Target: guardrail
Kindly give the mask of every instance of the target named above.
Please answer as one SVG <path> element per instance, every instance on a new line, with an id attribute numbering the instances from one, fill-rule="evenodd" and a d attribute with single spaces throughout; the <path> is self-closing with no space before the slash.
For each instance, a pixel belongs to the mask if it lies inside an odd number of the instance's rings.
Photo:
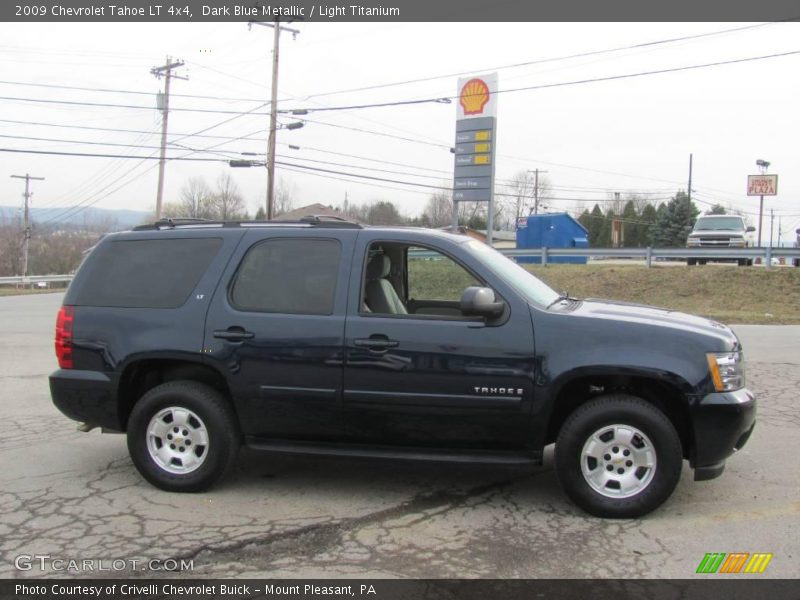
<path id="1" fill-rule="evenodd" d="M 532 257 L 541 259 L 542 264 L 546 266 L 552 257 L 574 256 L 597 258 L 625 258 L 644 259 L 647 267 L 651 267 L 652 259 L 668 258 L 708 260 L 719 259 L 733 260 L 740 259 L 761 259 L 766 268 L 772 268 L 772 258 L 783 257 L 789 261 L 796 259 L 800 261 L 800 248 L 698 248 L 692 249 L 682 248 L 553 248 L 542 247 L 533 249 L 498 249 L 503 254 L 510 257 Z M 0 277 L 0 285 L 34 285 L 41 282 L 50 283 L 69 283 L 75 275 L 20 276 Z M 435 256 L 437 254 L 417 251 L 413 254 L 421 258 Z"/>
<path id="2" fill-rule="evenodd" d="M 41 282 L 48 283 L 64 283 L 69 282 L 75 277 L 71 274 L 66 275 L 55 275 L 33 276 L 20 276 L 0 277 L 0 285 L 34 285 Z"/>
<path id="3" fill-rule="evenodd" d="M 652 259 L 668 258 L 708 260 L 721 259 L 729 260 L 746 259 L 754 260 L 760 258 L 767 268 L 772 268 L 772 258 L 783 257 L 788 260 L 800 259 L 800 248 L 691 248 L 554 248 L 548 248 L 544 247 L 535 249 L 498 249 L 504 255 L 512 257 L 537 257 L 541 259 L 543 265 L 547 265 L 550 258 L 559 256 L 603 258 L 635 258 L 644 259 L 647 267 L 651 267 Z"/>

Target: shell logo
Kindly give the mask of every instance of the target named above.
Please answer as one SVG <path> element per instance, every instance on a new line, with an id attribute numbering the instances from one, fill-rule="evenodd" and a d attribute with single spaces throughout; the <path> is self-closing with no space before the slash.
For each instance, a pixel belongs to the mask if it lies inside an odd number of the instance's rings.
<path id="1" fill-rule="evenodd" d="M 482 79 L 474 78 L 466 83 L 462 88 L 459 98 L 459 102 L 463 109 L 465 115 L 472 115 L 482 113 L 485 106 L 489 101 L 490 97 L 490 92 L 487 84 Z"/>

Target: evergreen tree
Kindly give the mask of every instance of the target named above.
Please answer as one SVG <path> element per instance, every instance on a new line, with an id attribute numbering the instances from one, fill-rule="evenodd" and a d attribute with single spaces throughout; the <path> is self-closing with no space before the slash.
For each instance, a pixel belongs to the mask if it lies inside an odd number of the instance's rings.
<path id="1" fill-rule="evenodd" d="M 589 216 L 589 227 L 588 225 L 589 245 L 591 247 L 601 247 L 599 240 L 604 221 L 604 216 L 602 211 L 598 204 L 596 203 Z"/>
<path id="2" fill-rule="evenodd" d="M 609 248 L 612 247 L 612 222 L 616 216 L 613 209 L 609 209 L 602 221 L 602 225 L 599 233 L 597 247 Z"/>
<path id="3" fill-rule="evenodd" d="M 587 236 L 591 226 L 592 218 L 590 213 L 588 209 L 584 209 L 583 213 L 578 217 L 578 221 L 587 231 Z"/>
<path id="4" fill-rule="evenodd" d="M 656 220 L 657 212 L 656 207 L 651 204 L 647 204 L 642 210 L 638 219 L 642 222 L 640 225 L 640 241 L 643 246 L 653 246 L 653 241 L 651 235 L 653 231 L 653 226 Z"/>
<path id="5" fill-rule="evenodd" d="M 640 217 L 637 213 L 635 204 L 633 200 L 629 200 L 625 205 L 622 213 L 624 237 L 624 247 L 641 247 L 643 244 L 641 239 L 642 227 L 638 222 Z"/>
<path id="6" fill-rule="evenodd" d="M 680 191 L 665 205 L 660 205 L 653 228 L 653 245 L 657 247 L 685 247 L 687 237 L 700 211 L 692 204 L 690 205 L 687 193 Z M 661 206 L 665 206 L 663 212 Z"/>

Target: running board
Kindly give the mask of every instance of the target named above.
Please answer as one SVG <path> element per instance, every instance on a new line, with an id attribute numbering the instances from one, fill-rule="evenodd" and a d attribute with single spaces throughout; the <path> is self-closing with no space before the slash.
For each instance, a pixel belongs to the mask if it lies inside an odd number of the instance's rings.
<path id="1" fill-rule="evenodd" d="M 282 440 L 278 441 L 249 436 L 244 439 L 248 448 L 259 451 L 292 454 L 337 456 L 426 461 L 515 465 L 542 465 L 542 452 L 484 451 L 465 450 L 459 451 L 411 447 L 401 448 L 381 446 L 323 443 L 294 442 Z"/>

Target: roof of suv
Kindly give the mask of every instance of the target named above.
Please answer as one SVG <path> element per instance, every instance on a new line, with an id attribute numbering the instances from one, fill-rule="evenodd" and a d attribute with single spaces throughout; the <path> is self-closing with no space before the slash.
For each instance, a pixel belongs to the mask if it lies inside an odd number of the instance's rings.
<path id="1" fill-rule="evenodd" d="M 297 221 L 265 221 L 243 220 L 212 220 L 197 218 L 165 218 L 150 224 L 135 226 L 132 231 L 154 230 L 184 228 L 239 227 L 288 227 L 295 226 L 318 227 L 349 228 L 363 228 L 360 224 L 337 217 L 326 215 L 315 215 L 304 217 Z"/>
<path id="2" fill-rule="evenodd" d="M 366 229 L 389 231 L 406 231 L 413 230 L 419 232 L 424 232 L 429 235 L 439 237 L 447 237 L 458 234 L 430 228 L 406 226 L 377 226 L 363 225 L 334 216 L 326 215 L 311 215 L 296 221 L 275 221 L 233 220 L 229 221 L 188 218 L 165 218 L 150 224 L 139 225 L 133 228 L 133 232 L 154 231 L 168 231 L 206 229 L 263 228 L 312 228 L 335 229 Z M 461 233 L 458 237 L 465 237 Z"/>

